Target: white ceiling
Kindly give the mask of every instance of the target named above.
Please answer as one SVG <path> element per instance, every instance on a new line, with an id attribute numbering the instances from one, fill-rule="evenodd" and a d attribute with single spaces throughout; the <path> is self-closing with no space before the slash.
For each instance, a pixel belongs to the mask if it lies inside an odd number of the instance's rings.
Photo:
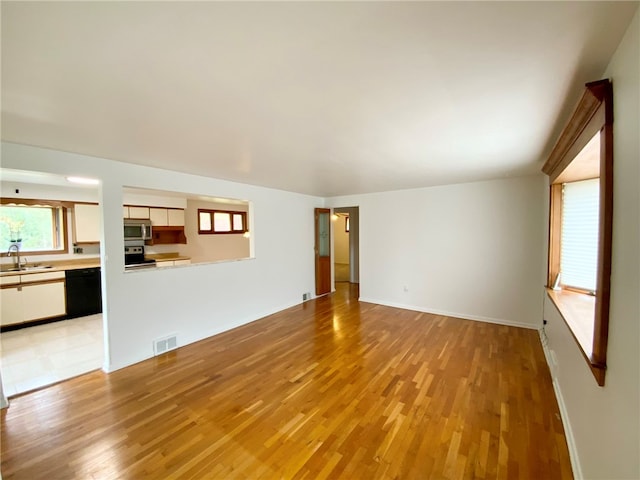
<path id="1" fill-rule="evenodd" d="M 323 196 L 382 191 L 536 173 L 587 82 L 600 79 L 639 2 L 477 2 L 231 3 L 205 2 L 2 2 L 2 140 L 10 141 Z"/>

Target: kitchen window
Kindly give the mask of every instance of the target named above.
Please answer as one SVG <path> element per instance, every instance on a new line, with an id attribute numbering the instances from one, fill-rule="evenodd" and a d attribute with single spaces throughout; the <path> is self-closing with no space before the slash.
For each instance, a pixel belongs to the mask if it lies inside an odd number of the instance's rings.
<path id="1" fill-rule="evenodd" d="M 198 209 L 198 234 L 243 234 L 247 231 L 246 212 L 240 211 L 212 210 Z"/>
<path id="2" fill-rule="evenodd" d="M 0 251 L 7 252 L 12 245 L 17 245 L 21 253 L 28 254 L 50 254 L 67 252 L 66 218 L 66 208 L 62 203 L 39 200 L 13 199 L 3 198 L 0 205 Z"/>

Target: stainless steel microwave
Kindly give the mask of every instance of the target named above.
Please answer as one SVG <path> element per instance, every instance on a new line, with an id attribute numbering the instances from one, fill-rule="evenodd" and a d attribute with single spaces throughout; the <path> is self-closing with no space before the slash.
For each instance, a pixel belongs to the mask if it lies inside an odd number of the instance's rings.
<path id="1" fill-rule="evenodd" d="M 124 238 L 125 242 L 138 241 L 152 240 L 152 225 L 150 220 L 130 219 L 124 219 Z"/>

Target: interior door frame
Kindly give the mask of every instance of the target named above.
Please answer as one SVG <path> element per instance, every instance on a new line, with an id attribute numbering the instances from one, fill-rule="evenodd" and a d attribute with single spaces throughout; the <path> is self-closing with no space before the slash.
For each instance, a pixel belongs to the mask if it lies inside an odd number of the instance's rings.
<path id="1" fill-rule="evenodd" d="M 332 256 L 331 213 L 331 209 L 327 208 L 314 208 L 315 242 L 314 250 L 315 262 L 315 284 L 316 296 L 319 296 L 331 293 L 332 287 Z M 321 214 L 326 214 L 328 220 L 329 238 L 327 239 L 328 255 L 320 255 L 320 222 Z"/>
<path id="2" fill-rule="evenodd" d="M 352 284 L 360 284 L 360 277 L 359 273 L 360 269 L 360 244 L 359 211 L 359 205 L 352 205 L 354 206 L 333 207 L 333 213 L 335 214 L 340 213 L 349 215 L 350 221 L 349 244 L 349 264 L 350 268 L 349 277 L 349 282 Z M 335 236 L 332 244 L 335 249 Z"/>

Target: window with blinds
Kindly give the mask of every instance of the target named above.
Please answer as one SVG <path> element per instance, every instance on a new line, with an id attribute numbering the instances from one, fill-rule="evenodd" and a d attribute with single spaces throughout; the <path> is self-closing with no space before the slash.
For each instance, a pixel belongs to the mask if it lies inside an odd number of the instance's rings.
<path id="1" fill-rule="evenodd" d="M 598 249 L 599 219 L 599 178 L 595 179 L 573 182 L 563 184 L 561 245 L 560 258 L 561 283 L 565 286 L 595 292 L 597 279 Z"/>

